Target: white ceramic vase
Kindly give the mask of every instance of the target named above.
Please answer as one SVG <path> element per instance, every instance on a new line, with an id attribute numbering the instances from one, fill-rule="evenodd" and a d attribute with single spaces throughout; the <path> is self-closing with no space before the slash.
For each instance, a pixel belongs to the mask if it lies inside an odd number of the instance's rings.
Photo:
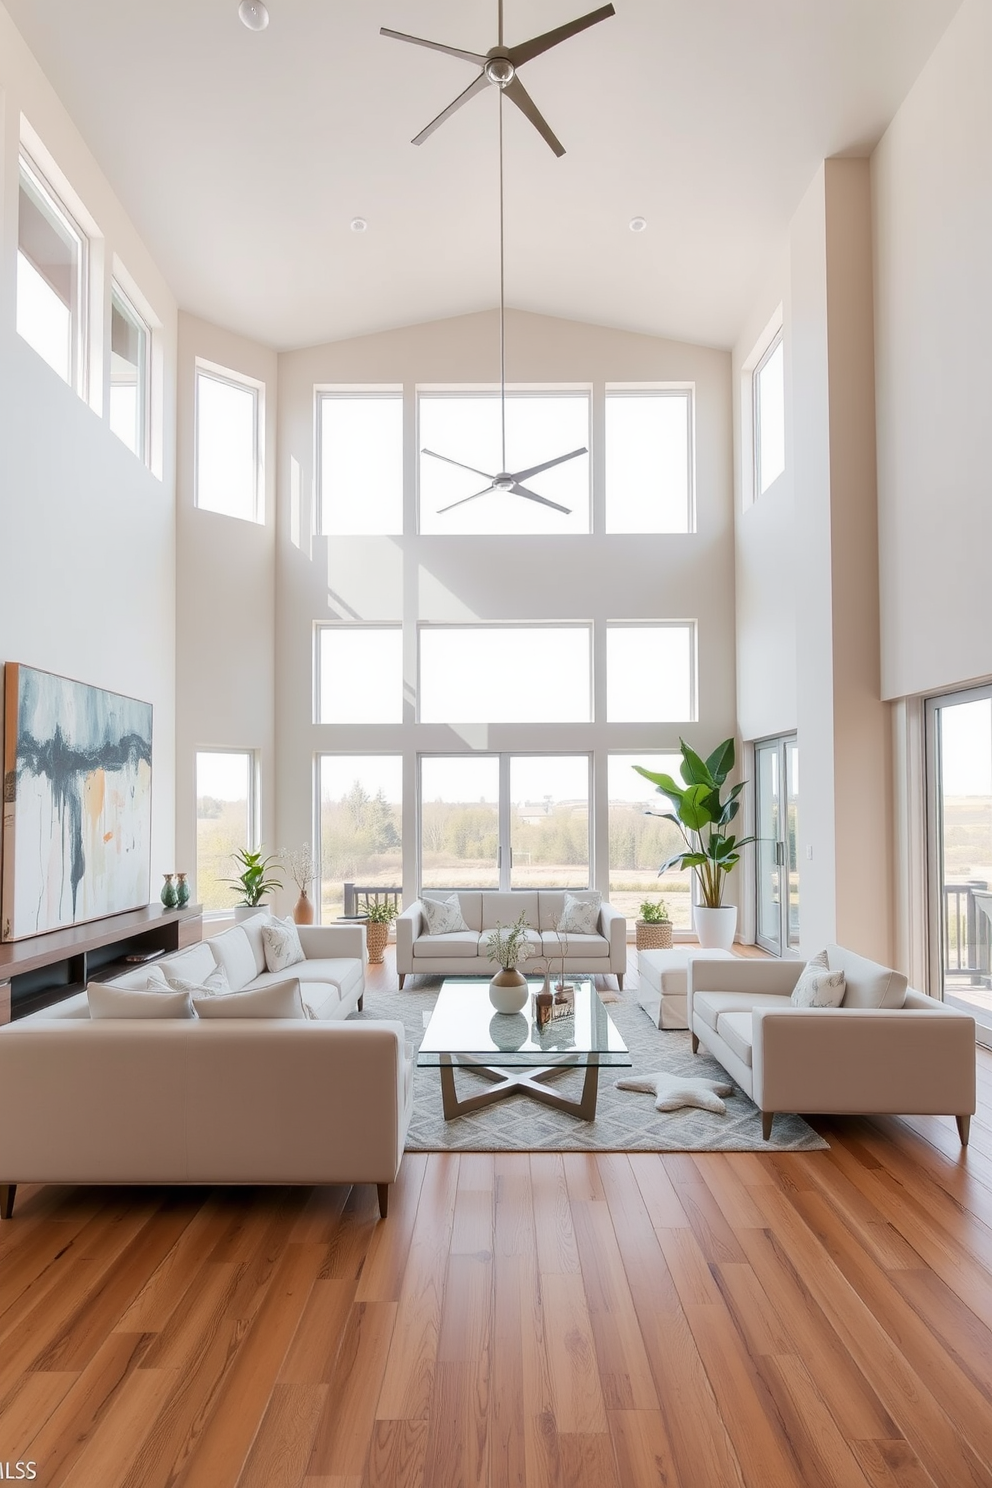
<path id="1" fill-rule="evenodd" d="M 503 968 L 491 980 L 489 988 L 489 998 L 497 1013 L 508 1015 L 519 1013 L 528 1001 L 529 991 L 526 979 L 517 969 Z"/>
<path id="2" fill-rule="evenodd" d="M 696 905 L 694 909 L 694 925 L 699 943 L 702 948 L 709 949 L 731 950 L 733 944 L 737 920 L 737 907 L 732 905 L 713 908 Z"/>

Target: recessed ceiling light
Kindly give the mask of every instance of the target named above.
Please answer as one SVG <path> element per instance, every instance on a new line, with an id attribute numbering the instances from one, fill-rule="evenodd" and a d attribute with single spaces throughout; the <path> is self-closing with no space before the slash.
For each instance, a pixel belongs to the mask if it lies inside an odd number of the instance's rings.
<path id="1" fill-rule="evenodd" d="M 355 217 L 350 224 L 351 230 L 356 233 L 361 233 L 366 231 L 368 225 L 366 220 L 360 217 Z"/>
<path id="2" fill-rule="evenodd" d="M 261 0 L 241 0 L 238 9 L 239 18 L 246 27 L 253 31 L 262 31 L 269 25 L 269 15 L 266 7 Z"/>
<path id="3" fill-rule="evenodd" d="M 631 219 L 629 223 L 629 228 L 631 232 L 638 233 L 644 231 L 647 226 L 647 221 L 642 217 L 638 216 Z"/>

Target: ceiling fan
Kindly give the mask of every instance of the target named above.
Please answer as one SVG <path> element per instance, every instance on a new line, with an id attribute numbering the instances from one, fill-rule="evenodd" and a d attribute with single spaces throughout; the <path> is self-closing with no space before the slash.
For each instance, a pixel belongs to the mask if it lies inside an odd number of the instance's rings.
<path id="1" fill-rule="evenodd" d="M 444 53 L 478 65 L 482 70 L 472 83 L 412 140 L 419 146 L 449 117 L 489 84 L 493 84 L 514 103 L 539 132 L 557 157 L 563 156 L 565 150 L 534 103 L 517 74 L 520 67 L 578 33 L 615 14 L 614 6 L 609 3 L 586 15 L 513 47 L 505 47 L 503 37 L 503 3 L 498 1 L 498 41 L 485 55 L 420 38 L 383 27 L 379 34 Z"/>
<path id="2" fill-rule="evenodd" d="M 481 490 L 437 510 L 440 514 L 494 492 L 518 495 L 570 516 L 572 510 L 528 488 L 522 482 L 588 452 L 587 446 L 516 472 L 507 471 L 506 444 L 505 311 L 504 240 L 503 98 L 504 92 L 525 113 L 559 157 L 565 152 L 517 78 L 515 68 L 580 31 L 616 13 L 611 4 L 510 50 L 503 47 L 503 0 L 498 0 L 498 44 L 483 56 L 382 28 L 380 33 L 480 63 L 484 68 L 477 80 L 411 142 L 418 145 L 467 100 L 491 82 L 498 88 L 499 194 L 499 323 L 500 363 L 501 471 L 490 473 L 425 448 L 422 453 L 482 476 L 490 483 Z"/>

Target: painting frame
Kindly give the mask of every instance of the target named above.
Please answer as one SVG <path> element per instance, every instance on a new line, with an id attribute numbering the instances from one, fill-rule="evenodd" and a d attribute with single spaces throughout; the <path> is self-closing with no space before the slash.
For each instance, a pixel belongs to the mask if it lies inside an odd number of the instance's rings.
<path id="1" fill-rule="evenodd" d="M 7 661 L 4 674 L 2 873 L 0 877 L 0 940 L 9 942 L 49 933 L 147 906 L 150 900 L 153 704 L 21 663 Z"/>

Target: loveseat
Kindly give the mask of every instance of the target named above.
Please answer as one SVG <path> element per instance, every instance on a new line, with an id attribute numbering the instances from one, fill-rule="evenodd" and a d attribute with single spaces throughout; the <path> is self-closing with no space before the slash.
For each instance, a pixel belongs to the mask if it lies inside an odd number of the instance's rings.
<path id="1" fill-rule="evenodd" d="M 802 961 L 743 958 L 715 960 L 699 956 L 689 962 L 687 982 L 688 1017 L 694 1052 L 702 1043 L 761 1109 L 763 1136 L 768 1141 L 775 1112 L 838 1114 L 954 1114 L 962 1144 L 967 1144 L 971 1115 L 976 1107 L 975 1019 L 908 987 L 905 975 L 833 944 L 826 952 L 829 971 L 842 971 L 847 979 L 843 1003 L 837 1007 L 795 1007 L 789 999 L 805 967 Z"/>
<path id="2" fill-rule="evenodd" d="M 468 929 L 439 935 L 428 935 L 421 900 L 406 908 L 395 922 L 397 970 L 401 989 L 408 974 L 491 976 L 499 968 L 487 957 L 486 942 L 488 934 L 500 924 L 510 926 L 524 913 L 533 957 L 551 958 L 556 970 L 565 948 L 564 971 L 574 973 L 614 975 L 622 989 L 627 954 L 625 917 L 604 901 L 600 904 L 595 934 L 570 933 L 560 938 L 556 928 L 564 912 L 565 891 L 540 890 L 516 891 L 454 891 Z M 578 900 L 600 897 L 589 891 L 568 891 Z M 451 890 L 425 891 L 433 898 L 450 898 Z"/>
<path id="3" fill-rule="evenodd" d="M 316 1017 L 299 1021 L 280 1018 L 91 1018 L 86 991 L 0 1029 L 0 1214 L 10 1217 L 17 1183 L 126 1184 L 287 1184 L 376 1183 L 382 1216 L 386 1215 L 389 1186 L 398 1175 L 413 1100 L 413 1056 L 398 1021 L 344 1021 L 362 998 L 361 926 L 300 928 L 307 960 L 276 974 L 258 968 L 253 949 L 262 922 L 252 921 L 152 964 L 176 979 L 198 983 L 223 965 L 232 989 L 273 986 L 296 978 Z M 150 967 L 113 979 L 115 987 L 145 987 Z"/>

